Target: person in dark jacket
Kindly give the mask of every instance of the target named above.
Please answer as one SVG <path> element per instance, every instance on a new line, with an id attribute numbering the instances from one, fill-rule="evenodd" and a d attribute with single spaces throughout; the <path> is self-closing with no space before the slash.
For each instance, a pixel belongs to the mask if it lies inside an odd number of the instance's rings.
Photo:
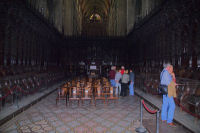
<path id="1" fill-rule="evenodd" d="M 127 96 L 127 92 L 128 88 L 129 77 L 128 70 L 125 70 L 124 74 L 122 75 L 122 79 L 121 83 L 122 81 L 121 87 L 122 91 L 121 89 L 121 96 L 124 96 L 122 97 Z"/>

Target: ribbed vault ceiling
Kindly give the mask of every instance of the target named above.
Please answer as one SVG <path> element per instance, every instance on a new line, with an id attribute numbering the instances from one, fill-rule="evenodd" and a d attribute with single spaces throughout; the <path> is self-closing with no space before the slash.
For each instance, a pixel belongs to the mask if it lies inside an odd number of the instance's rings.
<path id="1" fill-rule="evenodd" d="M 27 0 L 30 5 L 37 10 L 57 28 L 59 32 L 63 33 L 67 36 L 80 35 L 93 36 L 91 35 L 100 36 L 126 36 L 133 28 L 137 20 L 137 23 L 149 13 L 162 2 L 166 0 Z"/>
<path id="2" fill-rule="evenodd" d="M 95 13 L 99 14 L 100 16 L 104 18 L 107 17 L 109 12 L 110 6 L 114 0 L 79 0 L 79 4 L 82 10 L 83 17 L 89 18 L 88 17 Z"/>

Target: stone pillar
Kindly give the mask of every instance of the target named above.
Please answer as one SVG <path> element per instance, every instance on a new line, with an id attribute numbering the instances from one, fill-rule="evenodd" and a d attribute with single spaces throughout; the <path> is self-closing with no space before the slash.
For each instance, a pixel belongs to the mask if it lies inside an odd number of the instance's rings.
<path id="1" fill-rule="evenodd" d="M 73 10 L 71 9 L 76 8 L 71 5 L 73 5 L 71 0 L 64 0 L 64 4 L 62 5 L 64 5 L 64 9 L 62 10 L 64 10 L 63 23 L 65 24 L 64 27 L 64 34 L 70 36 L 73 34 Z"/>

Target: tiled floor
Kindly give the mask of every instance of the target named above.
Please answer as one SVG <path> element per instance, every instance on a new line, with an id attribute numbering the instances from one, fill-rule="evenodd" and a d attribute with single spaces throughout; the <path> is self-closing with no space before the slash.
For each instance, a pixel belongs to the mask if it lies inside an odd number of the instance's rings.
<path id="1" fill-rule="evenodd" d="M 21 99 L 19 100 L 18 105 L 17 107 L 17 104 L 16 99 L 14 103 L 15 104 L 7 104 L 1 109 L 0 110 L 0 124 L 1 126 L 2 122 L 10 116 L 16 115 L 15 114 L 19 111 L 25 110 L 23 109 L 29 106 L 29 104 L 33 104 L 44 97 L 49 95 L 49 94 L 57 89 L 60 85 L 64 83 L 64 81 L 60 81 L 62 82 L 58 82 L 58 83 L 53 85 L 53 86 L 46 88 L 40 88 L 44 91 L 39 91 L 33 94 L 25 96 Z"/>
<path id="2" fill-rule="evenodd" d="M 75 103 L 70 107 L 66 107 L 64 101 L 59 102 L 57 107 L 55 103 L 56 93 L 53 93 L 47 97 L 12 119 L 0 127 L 0 132 L 7 133 L 25 133 L 29 132 L 34 133 L 45 133 L 43 132 L 52 133 L 63 133 L 67 132 L 72 133 L 104 133 L 102 132 L 111 133 L 134 133 L 136 128 L 140 125 L 139 121 L 140 115 L 140 99 L 136 96 L 131 96 L 124 98 L 120 98 L 118 103 L 112 103 L 105 105 L 100 101 L 97 102 L 97 106 L 92 105 L 91 106 L 89 102 L 79 106 Z M 149 124 L 155 121 L 155 115 L 148 114 L 144 109 L 144 114 L 143 118 L 144 122 L 144 126 L 148 128 L 147 129 L 153 133 L 150 128 L 155 127 L 155 124 Z M 176 128 L 169 127 L 166 125 L 161 124 L 160 126 L 166 128 L 165 133 L 169 132 L 172 133 L 188 133 L 185 129 L 177 125 Z"/>

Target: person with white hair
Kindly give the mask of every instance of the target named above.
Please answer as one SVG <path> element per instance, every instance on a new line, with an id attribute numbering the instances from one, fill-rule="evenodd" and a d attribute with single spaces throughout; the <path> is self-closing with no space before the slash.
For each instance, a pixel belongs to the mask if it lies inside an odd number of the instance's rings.
<path id="1" fill-rule="evenodd" d="M 175 110 L 174 95 L 171 95 L 171 92 L 169 96 L 169 89 L 168 92 L 168 94 L 164 94 L 163 97 L 163 101 L 161 114 L 161 118 L 163 122 L 167 122 L 167 124 L 171 126 L 175 126 L 173 122 L 174 112 Z M 163 64 L 164 68 L 160 75 L 160 81 L 161 79 L 160 83 L 161 85 L 165 85 L 166 87 L 166 92 L 167 90 L 167 89 L 171 88 L 171 86 L 174 86 L 174 89 L 176 85 L 173 81 L 173 78 L 171 74 L 173 71 L 173 66 L 169 63 Z"/>

